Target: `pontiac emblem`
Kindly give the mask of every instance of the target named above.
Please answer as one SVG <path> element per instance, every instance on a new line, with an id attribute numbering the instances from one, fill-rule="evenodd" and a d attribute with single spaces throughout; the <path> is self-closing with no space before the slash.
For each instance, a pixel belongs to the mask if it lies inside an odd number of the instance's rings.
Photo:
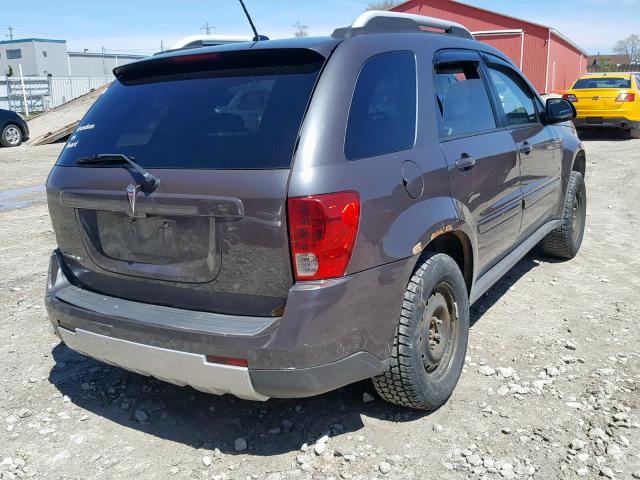
<path id="1" fill-rule="evenodd" d="M 594 96 L 593 95 L 592 100 L 599 100 L 600 98 L 600 96 Z"/>
<path id="2" fill-rule="evenodd" d="M 136 201 L 137 195 L 140 189 L 140 185 L 135 186 L 131 184 L 127 186 L 127 195 L 131 208 L 131 216 L 135 216 L 136 211 L 135 213 Z"/>

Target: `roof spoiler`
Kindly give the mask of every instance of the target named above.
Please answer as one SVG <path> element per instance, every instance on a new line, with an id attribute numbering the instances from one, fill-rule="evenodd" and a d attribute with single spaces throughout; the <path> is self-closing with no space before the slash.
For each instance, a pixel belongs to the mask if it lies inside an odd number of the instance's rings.
<path id="1" fill-rule="evenodd" d="M 155 55 L 182 50 L 211 46 L 225 45 L 235 43 L 255 41 L 253 37 L 247 36 L 212 35 L 199 34 L 201 35 L 193 35 L 182 38 L 175 43 L 167 50 L 154 53 Z M 260 35 L 259 40 L 268 40 L 268 37 Z"/>
<path id="2" fill-rule="evenodd" d="M 430 28 L 442 30 L 444 33 L 464 38 L 475 39 L 469 30 L 461 24 L 432 17 L 405 13 L 376 10 L 372 10 L 363 13 L 354 21 L 350 27 L 340 28 L 335 30 L 332 35 L 334 37 L 343 38 L 360 34 L 375 33 L 410 32 L 423 31 L 424 28 Z"/>

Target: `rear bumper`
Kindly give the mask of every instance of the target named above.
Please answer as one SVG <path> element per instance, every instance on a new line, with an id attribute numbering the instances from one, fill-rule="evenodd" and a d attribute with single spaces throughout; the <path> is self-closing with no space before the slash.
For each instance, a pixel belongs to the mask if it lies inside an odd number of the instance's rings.
<path id="1" fill-rule="evenodd" d="M 574 125 L 578 128 L 620 128 L 629 129 L 633 128 L 636 129 L 640 128 L 640 121 L 630 120 L 624 117 L 613 117 L 599 116 L 594 113 L 594 115 L 582 116 L 573 119 Z"/>
<path id="2" fill-rule="evenodd" d="M 269 398 L 255 391 L 247 368 L 212 363 L 208 363 L 205 356 L 141 344 L 94 333 L 80 329 L 73 331 L 58 326 L 57 332 L 65 344 L 72 349 L 102 361 L 143 375 L 150 376 L 178 385 L 189 385 L 201 391 L 220 395 L 228 393 L 247 400 L 265 400 Z"/>
<path id="3" fill-rule="evenodd" d="M 291 288 L 283 317 L 244 317 L 190 311 L 129 301 L 103 295 L 72 285 L 64 271 L 64 263 L 57 252 L 52 257 L 45 301 L 51 322 L 57 334 L 70 348 L 111 364 L 180 385 L 190 385 L 202 391 L 219 394 L 230 393 L 245 399 L 264 400 L 270 397 L 289 398 L 317 395 L 378 374 L 385 369 L 404 292 L 413 264 L 412 258 L 335 280 L 299 283 Z M 248 359 L 248 368 L 207 362 L 206 355 Z"/>

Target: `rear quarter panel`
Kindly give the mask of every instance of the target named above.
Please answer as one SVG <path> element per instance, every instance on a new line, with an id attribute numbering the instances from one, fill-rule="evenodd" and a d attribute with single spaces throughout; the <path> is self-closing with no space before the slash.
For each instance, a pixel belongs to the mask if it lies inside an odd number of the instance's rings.
<path id="1" fill-rule="evenodd" d="M 433 237 L 446 230 L 460 229 L 461 221 L 451 196 L 446 163 L 438 143 L 432 82 L 432 60 L 434 50 L 438 48 L 438 37 L 424 34 L 386 35 L 357 36 L 338 46 L 327 65 L 317 86 L 303 126 L 290 181 L 288 196 L 297 196 L 352 190 L 360 194 L 361 216 L 356 245 L 347 273 L 352 273 L 413 256 L 417 256 Z M 381 53 L 408 49 L 415 52 L 418 76 L 418 124 L 415 147 L 411 150 L 357 160 L 347 160 L 344 153 L 345 131 L 353 92 L 361 66 L 371 57 Z M 412 198 L 405 188 L 402 175 L 402 164 L 409 159 L 421 169 L 422 195 L 417 199 Z"/>

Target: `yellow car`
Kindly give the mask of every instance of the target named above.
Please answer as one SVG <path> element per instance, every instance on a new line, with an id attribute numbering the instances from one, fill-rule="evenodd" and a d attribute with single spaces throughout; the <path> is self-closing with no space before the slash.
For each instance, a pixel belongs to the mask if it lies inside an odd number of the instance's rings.
<path id="1" fill-rule="evenodd" d="M 577 117 L 573 120 L 576 128 L 591 127 L 614 127 L 629 130 L 632 138 L 640 138 L 640 74 L 635 74 L 610 72 L 589 74 L 579 78 L 572 87 L 564 93 L 563 98 L 572 102 L 577 110 Z"/>

